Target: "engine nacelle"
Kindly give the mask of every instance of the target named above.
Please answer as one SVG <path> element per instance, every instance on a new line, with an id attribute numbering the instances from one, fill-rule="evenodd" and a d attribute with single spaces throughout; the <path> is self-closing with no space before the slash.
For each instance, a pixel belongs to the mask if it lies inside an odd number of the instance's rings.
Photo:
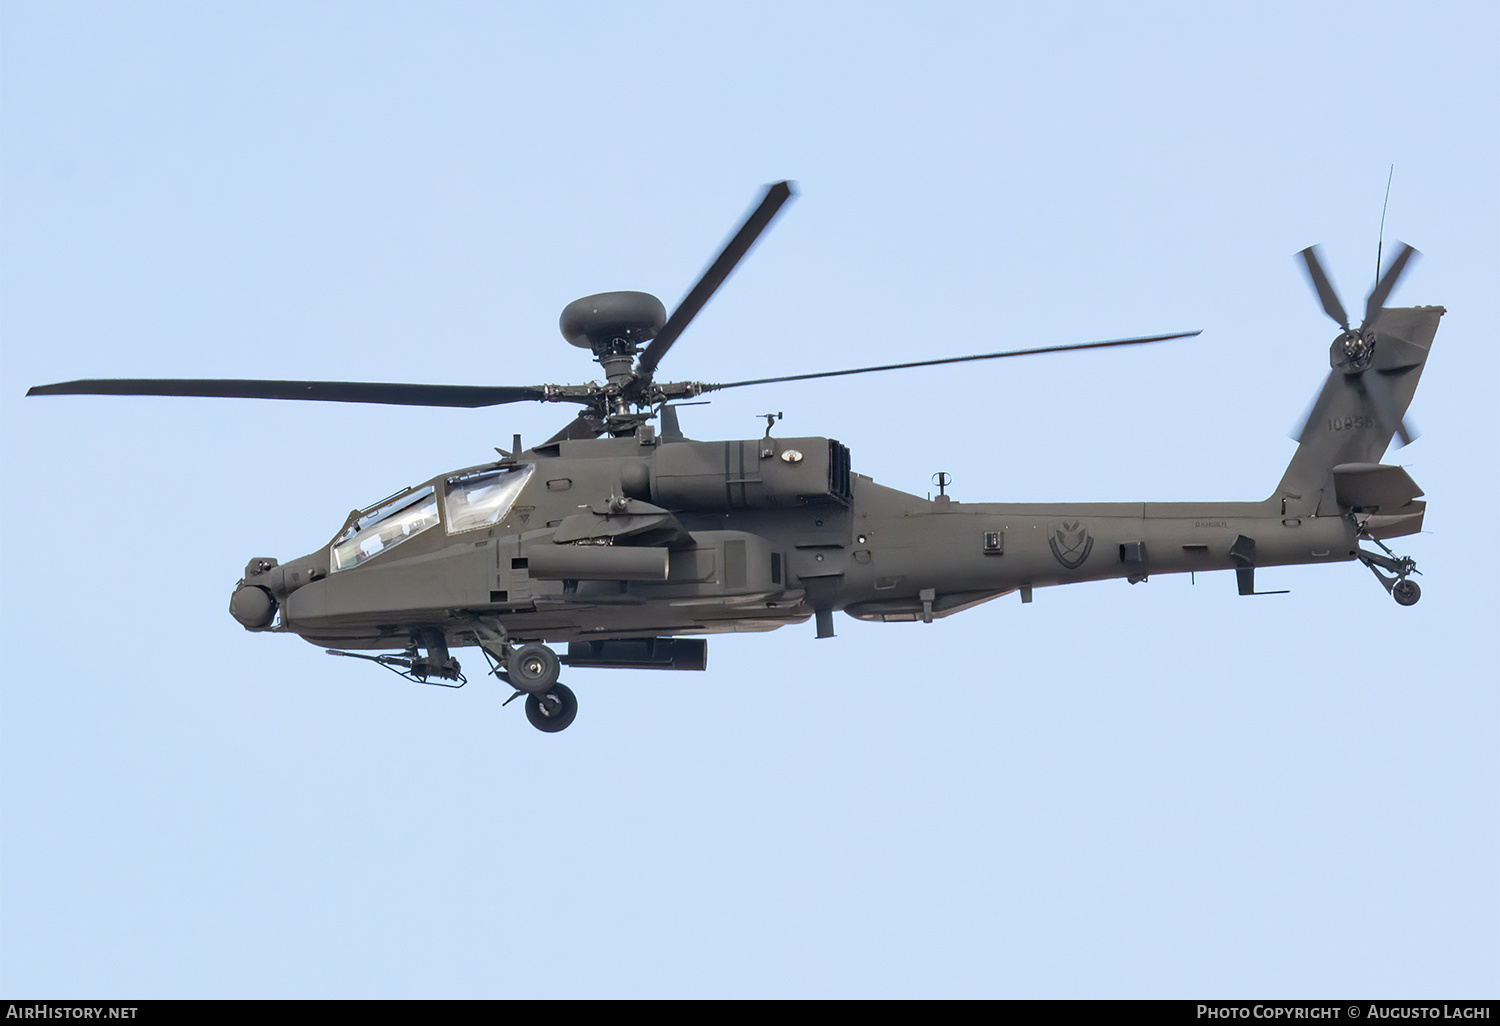
<path id="1" fill-rule="evenodd" d="M 852 498 L 849 450 L 837 441 L 823 438 L 767 438 L 747 441 L 705 442 L 681 441 L 659 446 L 650 469 L 650 493 L 654 504 L 677 509 L 720 510 L 794 507 L 808 504 L 831 503 L 847 506 Z"/>

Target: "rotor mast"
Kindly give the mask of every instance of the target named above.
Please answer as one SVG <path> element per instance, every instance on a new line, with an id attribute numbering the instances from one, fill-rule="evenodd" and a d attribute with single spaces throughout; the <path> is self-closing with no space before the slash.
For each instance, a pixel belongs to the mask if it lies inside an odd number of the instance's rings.
<path id="1" fill-rule="evenodd" d="M 591 407 L 603 429 L 613 435 L 630 434 L 654 414 L 648 411 L 671 399 L 696 397 L 704 387 L 694 382 L 668 383 L 658 387 L 653 381 L 656 368 L 673 344 L 739 264 L 793 193 L 791 182 L 783 180 L 766 187 L 763 196 L 668 318 L 662 304 L 652 295 L 636 292 L 615 292 L 586 297 L 567 305 L 560 319 L 559 328 L 570 343 L 590 350 L 605 372 L 606 384 Z"/>

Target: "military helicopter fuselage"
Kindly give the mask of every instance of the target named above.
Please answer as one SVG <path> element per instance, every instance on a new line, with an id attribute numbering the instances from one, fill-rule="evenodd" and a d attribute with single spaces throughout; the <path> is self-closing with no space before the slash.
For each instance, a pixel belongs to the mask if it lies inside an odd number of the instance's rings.
<path id="1" fill-rule="evenodd" d="M 1353 329 L 1313 249 L 1301 254 L 1324 309 L 1343 329 L 1329 349 L 1330 372 L 1308 416 L 1290 465 L 1267 499 L 1247 502 L 960 503 L 940 484 L 937 498 L 908 495 L 855 472 L 849 449 L 830 437 L 773 438 L 774 414 L 762 439 L 704 442 L 683 436 L 673 404 L 719 389 L 1077 349 L 1143 344 L 1196 334 L 1159 335 L 714 384 L 654 380 L 662 357 L 791 195 L 789 183 L 775 184 L 671 316 L 647 293 L 603 293 L 568 304 L 559 324 L 568 342 L 591 351 L 605 372 L 605 385 L 480 386 L 202 379 L 78 381 L 33 388 L 28 394 L 224 396 L 463 407 L 530 401 L 575 403 L 583 410 L 552 439 L 528 448 L 516 441 L 498 460 L 431 478 L 350 515 L 327 544 L 298 559 L 253 558 L 232 593 L 229 612 L 248 631 L 295 634 L 336 654 L 368 659 L 422 682 L 465 682 L 454 648 L 478 645 L 495 675 L 526 696 L 527 719 L 544 732 L 567 728 L 576 714 L 576 697 L 559 680 L 561 666 L 703 670 L 707 661 L 705 634 L 770 630 L 813 618 L 818 638 L 833 637 L 836 611 L 864 620 L 929 622 L 1015 591 L 1028 603 L 1037 588 L 1116 578 L 1138 583 L 1155 574 L 1233 570 L 1240 595 L 1254 595 L 1259 567 L 1360 560 L 1402 605 L 1418 601 L 1414 561 L 1390 553 L 1383 540 L 1420 531 L 1425 509 L 1420 490 L 1401 467 L 1379 463 L 1393 436 L 1412 437 L 1404 421 L 1443 312 L 1441 307 L 1385 308 L 1385 301 L 1415 251 L 1406 246 L 1377 281 L 1360 327 Z"/>
<path id="2" fill-rule="evenodd" d="M 818 437 L 709 442 L 662 438 L 644 430 L 640 437 L 567 441 L 433 479 L 352 516 L 326 547 L 286 564 L 253 558 L 231 606 L 249 629 L 293 632 L 320 646 L 406 649 L 417 629 L 438 632 L 449 648 L 481 642 L 475 627 L 497 626 L 514 642 L 574 643 L 575 655 L 586 656 L 588 642 L 768 630 L 820 616 L 819 634 L 832 635 L 830 614 L 838 610 L 865 621 L 930 621 L 1014 591 L 1103 579 L 1354 559 L 1359 528 L 1335 507 L 1321 516 L 1305 502 L 999 504 L 923 498 L 886 487 L 852 471 L 848 451 L 837 441 Z M 593 645 L 601 660 L 613 650 Z"/>

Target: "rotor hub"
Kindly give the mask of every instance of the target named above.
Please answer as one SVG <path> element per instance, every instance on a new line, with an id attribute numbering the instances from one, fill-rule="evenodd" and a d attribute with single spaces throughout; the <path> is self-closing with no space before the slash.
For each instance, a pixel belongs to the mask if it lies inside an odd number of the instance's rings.
<path id="1" fill-rule="evenodd" d="M 1342 366 L 1351 371 L 1365 370 L 1374 355 L 1375 337 L 1373 333 L 1350 329 L 1344 332 L 1335 341 L 1332 348 L 1333 362 L 1335 366 Z"/>

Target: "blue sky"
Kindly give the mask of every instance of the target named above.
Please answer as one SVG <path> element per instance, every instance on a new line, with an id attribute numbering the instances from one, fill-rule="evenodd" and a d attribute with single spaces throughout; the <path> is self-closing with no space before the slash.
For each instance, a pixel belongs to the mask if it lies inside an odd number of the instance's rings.
<path id="1" fill-rule="evenodd" d="M 0 991 L 70 997 L 907 997 L 1494 996 L 1500 955 L 1500 782 L 1496 564 L 1486 526 L 1497 501 L 1493 304 L 1500 268 L 1500 15 L 1487 3 L 1135 4 L 119 4 L 47 2 L 0 6 L 0 402 L 6 494 L 0 595 L 11 644 L 0 679 Z M 1317 242 L 1349 308 L 1371 285 L 1387 171 L 1396 165 L 1385 236 L 1423 250 L 1393 300 L 1449 308 L 1410 415 L 1422 437 L 1393 455 L 1428 492 L 1427 533 L 1400 542 L 1424 570 L 1422 603 L 1399 609 L 1358 564 L 1263 571 L 1259 583 L 1291 594 L 1245 600 L 1226 574 L 1045 590 L 1024 608 L 1013 596 L 928 626 L 836 620 L 837 639 L 814 641 L 812 625 L 712 641 L 705 675 L 578 671 L 579 720 L 561 736 L 536 733 L 498 685 L 426 689 L 288 638 L 248 635 L 227 616 L 228 593 L 251 555 L 291 558 L 323 544 L 352 508 L 562 425 L 557 407 L 456 411 L 173 399 L 22 399 L 26 386 L 87 376 L 273 377 L 521 384 L 588 381 L 598 368 L 556 333 L 560 308 L 585 293 L 640 288 L 675 304 L 766 182 L 792 177 L 801 193 L 662 364 L 668 377 L 714 381 L 1197 328 L 1201 338 L 1151 347 L 741 390 L 682 413 L 695 437 L 755 437 L 764 410 L 783 410 L 782 433 L 839 437 L 862 474 L 918 494 L 943 470 L 960 500 L 1257 499 L 1269 493 L 1295 446 L 1287 437 L 1324 376 L 1331 329 L 1293 259 Z"/>

